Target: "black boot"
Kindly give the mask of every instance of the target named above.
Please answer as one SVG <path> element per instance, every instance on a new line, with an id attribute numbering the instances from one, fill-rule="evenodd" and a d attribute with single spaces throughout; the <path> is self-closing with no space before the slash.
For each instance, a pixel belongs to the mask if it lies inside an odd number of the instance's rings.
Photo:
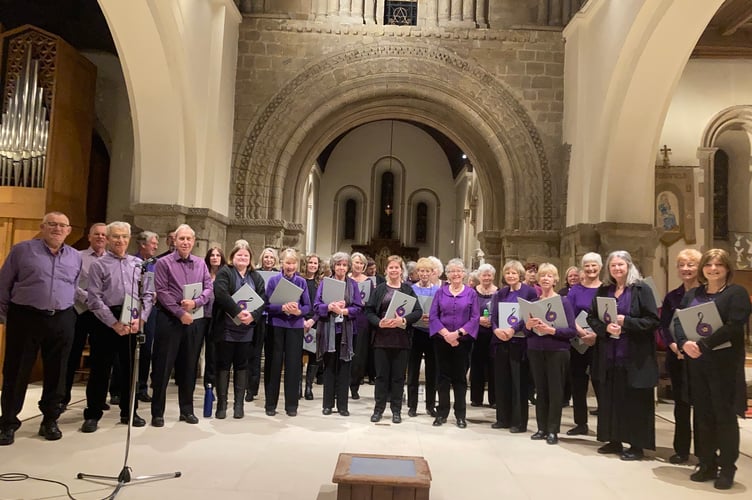
<path id="1" fill-rule="evenodd" d="M 215 414 L 215 418 L 220 419 L 226 418 L 227 401 L 229 382 L 229 371 L 220 371 L 216 374 L 217 406 Z"/>
<path id="2" fill-rule="evenodd" d="M 306 370 L 305 383 L 305 391 L 304 396 L 306 400 L 313 400 L 314 398 L 312 390 L 312 387 L 318 366 L 317 364 L 308 363 Z"/>
<path id="3" fill-rule="evenodd" d="M 234 411 L 233 418 L 239 419 L 244 417 L 244 399 L 247 383 L 247 370 L 236 370 L 234 373 Z"/>

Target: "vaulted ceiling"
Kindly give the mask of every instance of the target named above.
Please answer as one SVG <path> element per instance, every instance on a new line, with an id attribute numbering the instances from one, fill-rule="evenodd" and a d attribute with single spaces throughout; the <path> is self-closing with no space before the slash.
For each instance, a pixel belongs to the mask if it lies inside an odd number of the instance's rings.
<path id="1" fill-rule="evenodd" d="M 726 0 L 712 19 L 700 39 L 692 54 L 692 57 L 713 58 L 752 58 L 752 0 Z"/>

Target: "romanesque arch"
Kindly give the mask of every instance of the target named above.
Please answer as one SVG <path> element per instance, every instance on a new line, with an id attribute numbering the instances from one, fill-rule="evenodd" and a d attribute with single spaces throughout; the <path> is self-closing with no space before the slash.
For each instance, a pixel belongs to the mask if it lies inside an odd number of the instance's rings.
<path id="1" fill-rule="evenodd" d="M 282 88 L 256 116 L 246 132 L 233 167 L 233 193 L 230 211 L 238 224 L 253 220 L 299 222 L 303 220 L 304 208 L 301 198 L 310 167 L 323 148 L 342 133 L 364 123 L 382 119 L 402 119 L 420 122 L 438 129 L 466 151 L 482 182 L 486 230 L 515 229 L 552 229 L 557 223 L 552 212 L 551 174 L 541 138 L 527 112 L 505 85 L 474 62 L 442 48 L 390 40 L 346 48 L 312 63 Z"/>

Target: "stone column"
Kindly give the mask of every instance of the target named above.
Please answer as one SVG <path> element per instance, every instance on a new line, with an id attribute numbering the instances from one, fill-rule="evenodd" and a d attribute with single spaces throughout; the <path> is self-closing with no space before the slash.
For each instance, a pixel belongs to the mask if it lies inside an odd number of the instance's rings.
<path id="1" fill-rule="evenodd" d="M 461 22 L 462 20 L 463 4 L 463 0 L 451 0 L 450 4 L 451 12 L 450 18 L 452 22 Z"/>
<path id="2" fill-rule="evenodd" d="M 252 1 L 250 0 L 240 0 L 238 4 L 239 9 L 241 13 L 251 13 L 253 12 L 253 8 Z"/>
<path id="3" fill-rule="evenodd" d="M 463 0 L 462 9 L 462 17 L 463 21 L 475 23 L 475 4 L 474 0 Z"/>
<path id="4" fill-rule="evenodd" d="M 488 0 L 476 0 L 475 20 L 478 27 L 481 28 L 487 28 L 488 24 L 486 16 L 488 5 Z"/>
<path id="5" fill-rule="evenodd" d="M 697 195 L 702 197 L 702 214 L 697 215 L 702 218 L 700 226 L 704 229 L 703 246 L 703 250 L 707 250 L 713 248 L 714 234 L 713 192 L 714 186 L 714 166 L 715 154 L 719 149 L 714 147 L 709 148 L 705 147 L 697 148 L 697 157 L 699 161 L 700 168 L 703 173 L 703 181 Z"/>
<path id="6" fill-rule="evenodd" d="M 536 23 L 543 26 L 548 25 L 549 11 L 549 0 L 538 0 L 538 5 L 537 18 Z"/>
<path id="7" fill-rule="evenodd" d="M 438 0 L 428 0 L 423 3 L 418 5 L 424 7 L 425 16 L 424 19 L 425 26 L 430 27 L 436 27 L 438 24 Z M 424 13 L 419 9 L 419 17 Z"/>
<path id="8" fill-rule="evenodd" d="M 438 13 L 437 17 L 439 26 L 444 26 L 449 22 L 450 18 L 450 0 L 438 0 Z"/>
<path id="9" fill-rule="evenodd" d="M 251 0 L 251 8 L 250 12 L 257 14 L 264 13 L 264 0 Z M 243 3 L 246 4 L 248 3 L 248 0 L 243 0 Z"/>
<path id="10" fill-rule="evenodd" d="M 493 265 L 496 270 L 497 285 L 501 284 L 502 275 L 501 271 L 504 260 L 504 256 L 502 253 L 502 243 L 501 232 L 497 231 L 483 231 L 478 234 L 478 238 L 481 249 L 484 253 L 485 262 Z"/>
<path id="11" fill-rule="evenodd" d="M 359 23 L 363 23 L 363 4 L 364 0 L 352 0 L 351 10 L 351 14 L 354 19 Z"/>
<path id="12" fill-rule="evenodd" d="M 327 6 L 328 0 L 314 0 L 315 10 L 314 14 L 316 21 L 324 21 L 327 16 Z"/>
<path id="13" fill-rule="evenodd" d="M 604 266 L 609 253 L 616 250 L 625 250 L 629 252 L 635 264 L 644 276 L 651 276 L 659 270 L 655 265 L 656 250 L 660 242 L 660 231 L 656 228 L 649 224 L 606 222 L 602 222 L 595 225 L 600 238 L 600 244 L 599 253 L 603 256 Z"/>
<path id="14" fill-rule="evenodd" d="M 562 233 L 560 252 L 560 256 L 562 268 L 565 268 L 571 265 L 575 265 L 579 266 L 582 258 L 587 252 L 598 252 L 600 247 L 600 238 L 597 232 L 595 224 L 576 224 L 578 225 L 567 227 Z"/>
<path id="15" fill-rule="evenodd" d="M 327 15 L 329 17 L 334 17 L 338 15 L 339 5 L 339 0 L 328 0 Z"/>
<path id="16" fill-rule="evenodd" d="M 505 260 L 514 259 L 524 262 L 529 261 L 533 261 L 539 264 L 543 262 L 549 262 L 555 265 L 560 266 L 559 252 L 561 239 L 558 231 L 548 230 L 510 230 L 502 232 L 503 250 L 503 256 Z"/>
<path id="17" fill-rule="evenodd" d="M 365 0 L 364 9 L 364 20 L 366 24 L 371 25 L 376 24 L 376 0 Z"/>
<path id="18" fill-rule="evenodd" d="M 350 0 L 339 0 L 339 16 L 344 19 L 349 18 L 350 16 Z"/>
<path id="19" fill-rule="evenodd" d="M 549 5 L 549 15 L 548 24 L 552 26 L 562 26 L 562 0 L 550 0 Z"/>

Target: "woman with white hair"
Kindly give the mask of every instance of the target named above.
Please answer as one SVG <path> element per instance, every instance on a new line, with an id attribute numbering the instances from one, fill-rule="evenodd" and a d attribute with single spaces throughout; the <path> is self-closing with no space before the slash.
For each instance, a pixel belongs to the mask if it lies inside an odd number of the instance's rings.
<path id="1" fill-rule="evenodd" d="M 476 291 L 463 283 L 466 272 L 462 259 L 450 259 L 446 267 L 447 281 L 435 294 L 429 314 L 429 329 L 436 348 L 438 363 L 438 401 L 437 414 L 433 426 L 439 426 L 446 422 L 450 408 L 450 387 L 454 394 L 454 412 L 457 427 L 466 429 L 466 403 L 467 381 L 466 377 L 469 355 L 473 339 L 477 336 L 479 313 Z"/>
<path id="2" fill-rule="evenodd" d="M 625 461 L 641 460 L 644 456 L 644 449 L 655 450 L 655 423 L 653 393 L 658 381 L 658 368 L 656 358 L 655 330 L 659 324 L 657 310 L 652 290 L 644 283 L 629 253 L 625 251 L 613 251 L 606 260 L 607 274 L 603 285 L 598 288 L 587 319 L 588 323 L 598 335 L 598 365 L 601 394 L 599 403 L 597 440 L 608 443 L 598 449 L 600 454 L 617 454 Z M 616 299 L 616 314 L 611 322 L 604 322 L 598 310 L 597 297 L 610 297 Z M 623 449 L 622 442 L 632 445 L 627 451 Z"/>
<path id="3" fill-rule="evenodd" d="M 588 348 L 582 352 L 574 347 L 570 348 L 570 371 L 573 412 L 575 426 L 567 431 L 568 436 L 587 435 L 589 431 L 587 399 L 588 385 L 591 379 L 597 400 L 599 393 L 599 385 L 595 376 L 594 361 L 594 356 L 596 344 L 596 334 L 589 328 L 584 328 L 575 322 L 578 338 L 576 342 Z M 582 272 L 583 276 L 580 282 L 569 289 L 567 296 L 574 309 L 575 318 L 583 312 L 589 312 L 596 293 L 601 284 L 600 273 L 602 266 L 602 258 L 598 253 L 588 252 L 581 259 Z"/>
<path id="4" fill-rule="evenodd" d="M 480 312 L 478 334 L 472 349 L 470 364 L 470 394 L 471 406 L 479 407 L 483 404 L 485 388 L 488 382 L 488 402 L 491 407 L 495 406 L 495 391 L 493 361 L 491 354 L 491 341 L 494 336 L 492 329 L 491 316 L 491 303 L 498 288 L 494 283 L 496 270 L 491 264 L 486 263 L 478 267 L 477 274 L 480 282 L 475 288 Z"/>

